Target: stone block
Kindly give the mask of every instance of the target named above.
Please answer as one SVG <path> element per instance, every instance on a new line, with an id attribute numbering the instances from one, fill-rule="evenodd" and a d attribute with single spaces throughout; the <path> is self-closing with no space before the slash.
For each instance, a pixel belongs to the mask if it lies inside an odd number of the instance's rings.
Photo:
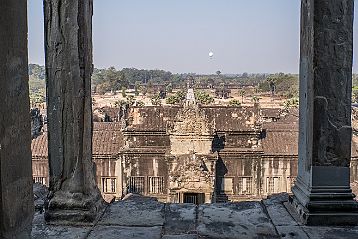
<path id="1" fill-rule="evenodd" d="M 196 230 L 196 213 L 197 209 L 196 205 L 192 204 L 167 204 L 165 208 L 165 220 L 166 218 L 164 229 L 166 235 L 186 234 L 187 233 L 192 232 Z"/>
<path id="2" fill-rule="evenodd" d="M 153 200 L 125 200 L 117 202 L 110 205 L 99 223 L 101 225 L 131 226 L 160 226 L 164 225 L 164 204 Z"/>
<path id="3" fill-rule="evenodd" d="M 309 238 L 314 238 L 335 239 L 341 239 L 354 238 L 358 238 L 358 227 L 347 227 L 343 228 L 327 227 L 319 227 L 315 226 L 313 227 L 303 226 L 302 228 L 309 236 Z"/>
<path id="4" fill-rule="evenodd" d="M 261 238 L 279 238 L 274 227 L 265 212 L 262 204 L 258 202 L 241 202 L 239 203 L 213 204 L 203 205 L 199 206 L 198 221 L 198 226 L 197 228 L 199 236 L 203 238 L 222 238 L 231 239 L 238 238 L 242 239 Z"/>
<path id="5" fill-rule="evenodd" d="M 198 236 L 194 234 L 183 234 L 181 235 L 165 235 L 161 238 L 164 239 L 198 239 Z"/>
<path id="6" fill-rule="evenodd" d="M 310 238 L 303 229 L 299 226 L 276 226 L 276 230 L 277 230 L 281 238 L 288 239 L 308 239 Z"/>
<path id="7" fill-rule="evenodd" d="M 284 207 L 284 203 L 286 203 L 288 199 L 288 194 L 279 194 L 262 201 L 265 206 L 267 211 L 267 212 L 275 227 L 280 226 L 297 226 L 298 224 L 296 221 L 287 210 L 285 206 Z"/>
<path id="8" fill-rule="evenodd" d="M 65 239 L 63 238 L 70 239 L 86 239 L 89 234 L 91 230 L 91 227 L 82 227 L 60 226 L 49 226 L 45 224 L 41 224 L 43 225 L 34 225 L 32 229 L 32 232 L 31 237 L 34 239 Z"/>
<path id="9" fill-rule="evenodd" d="M 157 226 L 153 227 L 132 227 L 110 226 L 102 226 L 100 225 L 95 227 L 89 236 L 88 239 L 117 239 L 121 238 L 126 239 L 161 239 L 161 234 L 162 228 Z"/>

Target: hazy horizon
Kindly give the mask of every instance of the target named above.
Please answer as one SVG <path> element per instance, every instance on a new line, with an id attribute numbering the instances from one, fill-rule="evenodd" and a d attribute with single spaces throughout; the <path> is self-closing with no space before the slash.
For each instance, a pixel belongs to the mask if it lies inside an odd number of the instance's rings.
<path id="1" fill-rule="evenodd" d="M 300 0 L 278 0 L 274 1 L 260 0 L 245 1 L 231 0 L 222 1 L 208 0 L 174 0 L 170 1 L 164 0 L 106 0 L 106 2 L 94 0 L 93 34 L 94 52 L 94 64 L 96 68 L 106 68 L 113 66 L 117 68 L 158 69 L 179 73 L 213 74 L 219 69 L 223 74 L 260 73 L 273 73 L 280 72 L 297 74 L 299 65 L 299 38 Z M 32 0 L 28 2 L 29 28 L 29 63 L 44 65 L 43 22 L 43 0 Z M 358 44 L 357 25 L 355 21 L 354 30 L 354 44 Z M 358 63 L 354 62 L 353 71 L 358 72 Z M 210 60 L 209 51 L 214 52 L 214 57 Z M 354 56 L 358 53 L 355 47 Z M 355 8 L 355 17 L 358 12 Z"/>

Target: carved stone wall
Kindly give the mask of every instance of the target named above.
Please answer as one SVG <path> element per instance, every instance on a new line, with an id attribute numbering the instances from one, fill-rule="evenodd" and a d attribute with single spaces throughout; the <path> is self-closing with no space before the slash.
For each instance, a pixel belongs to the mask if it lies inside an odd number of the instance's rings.
<path id="1" fill-rule="evenodd" d="M 170 136 L 170 142 L 171 146 L 170 155 L 181 155 L 188 154 L 194 152 L 200 154 L 210 154 L 212 149 L 212 144 L 214 128 L 215 126 L 211 123 L 209 121 L 204 111 L 197 106 L 199 105 L 192 104 L 188 105 L 185 105 L 177 114 L 174 119 L 167 128 L 167 132 Z"/>

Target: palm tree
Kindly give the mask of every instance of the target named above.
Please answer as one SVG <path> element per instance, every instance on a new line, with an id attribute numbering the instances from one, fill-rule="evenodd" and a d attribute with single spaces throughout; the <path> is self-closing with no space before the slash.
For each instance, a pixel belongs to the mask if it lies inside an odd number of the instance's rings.
<path id="1" fill-rule="evenodd" d="M 244 103 L 244 97 L 246 93 L 245 90 L 241 90 L 240 93 L 241 98 L 242 96 L 242 103 Z"/>
<path id="2" fill-rule="evenodd" d="M 259 99 L 261 99 L 256 96 L 253 96 L 252 98 L 252 102 L 257 103 L 259 103 Z"/>

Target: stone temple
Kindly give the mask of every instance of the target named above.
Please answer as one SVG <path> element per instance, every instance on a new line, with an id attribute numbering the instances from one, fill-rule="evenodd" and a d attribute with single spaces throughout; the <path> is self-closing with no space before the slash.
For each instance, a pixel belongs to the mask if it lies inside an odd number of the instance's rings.
<path id="1" fill-rule="evenodd" d="M 203 106 L 196 104 L 193 91 L 189 87 L 187 99 L 183 106 L 159 106 L 112 108 L 100 109 L 111 122 L 94 122 L 93 145 L 93 158 L 97 168 L 96 180 L 99 188 L 106 199 L 121 199 L 129 192 L 154 197 L 163 202 L 182 203 L 191 202 L 196 204 L 218 202 L 259 200 L 275 193 L 286 192 L 290 193 L 297 175 L 298 151 L 298 110 L 287 111 L 277 108 L 261 109 L 258 103 L 251 107 Z M 33 163 L 33 181 L 48 185 L 49 180 L 48 167 L 47 131 L 32 141 Z M 358 137 L 352 136 L 351 182 L 357 181 Z"/>
<path id="2" fill-rule="evenodd" d="M 170 114 L 163 108 L 140 109 L 134 108 L 120 111 L 120 130 L 107 131 L 98 126 L 93 130 L 91 97 L 92 51 L 92 26 L 93 0 L 44 0 L 46 70 L 48 117 L 47 133 L 38 137 L 47 137 L 48 147 L 41 149 L 48 154 L 49 193 L 35 193 L 36 198 L 43 194 L 44 208 L 35 214 L 31 149 L 31 118 L 29 113 L 27 26 L 27 0 L 1 0 L 0 12 L 0 238 L 8 239 L 109 238 L 163 239 L 214 238 L 358 238 L 358 205 L 350 184 L 351 170 L 356 168 L 352 156 L 352 143 L 351 104 L 354 0 L 301 0 L 300 99 L 298 126 L 297 173 L 291 194 L 276 195 L 264 200 L 230 203 L 194 204 L 211 200 L 234 200 L 232 195 L 240 195 L 250 184 L 250 177 L 255 191 L 275 191 L 284 180 L 272 175 L 285 175 L 275 168 L 291 168 L 285 177 L 293 177 L 295 169 L 291 165 L 270 159 L 272 152 L 280 152 L 273 137 L 271 150 L 265 152 L 265 141 L 270 139 L 270 128 L 254 124 L 261 120 L 255 109 L 237 111 L 229 108 L 223 113 L 214 108 L 197 107 L 190 99 L 184 107 L 175 109 Z M 121 172 L 122 185 L 114 187 L 126 192 L 142 190 L 146 194 L 160 190 L 160 184 L 168 193 L 162 196 L 169 202 L 195 202 L 183 204 L 159 202 L 156 198 L 129 194 L 122 200 L 109 204 L 104 201 L 97 185 L 99 175 L 110 176 Z M 119 134 L 123 141 L 118 158 L 114 157 L 109 143 L 104 148 L 92 140 L 102 134 L 112 135 L 112 138 L 99 137 L 112 143 Z M 273 165 L 256 169 L 255 160 L 265 160 Z M 250 160 L 251 169 L 247 169 L 245 163 L 235 166 L 229 163 Z M 112 177 L 102 183 L 112 192 Z M 188 167 L 193 173 L 189 179 L 184 173 Z M 152 120 L 158 123 L 145 123 L 151 128 L 145 129 L 143 122 Z M 161 146 L 153 143 L 155 138 L 161 138 Z M 295 151 L 290 143 L 285 152 Z M 238 124 L 231 133 L 229 125 Z M 252 172 L 264 175 L 260 180 Z M 178 147 L 185 147 L 187 152 L 178 151 Z M 261 149 L 261 157 L 254 158 L 254 151 L 258 156 Z M 141 163 L 149 154 L 151 159 Z M 233 155 L 243 157 L 234 160 Z M 187 117 L 194 119 L 189 123 Z"/>

